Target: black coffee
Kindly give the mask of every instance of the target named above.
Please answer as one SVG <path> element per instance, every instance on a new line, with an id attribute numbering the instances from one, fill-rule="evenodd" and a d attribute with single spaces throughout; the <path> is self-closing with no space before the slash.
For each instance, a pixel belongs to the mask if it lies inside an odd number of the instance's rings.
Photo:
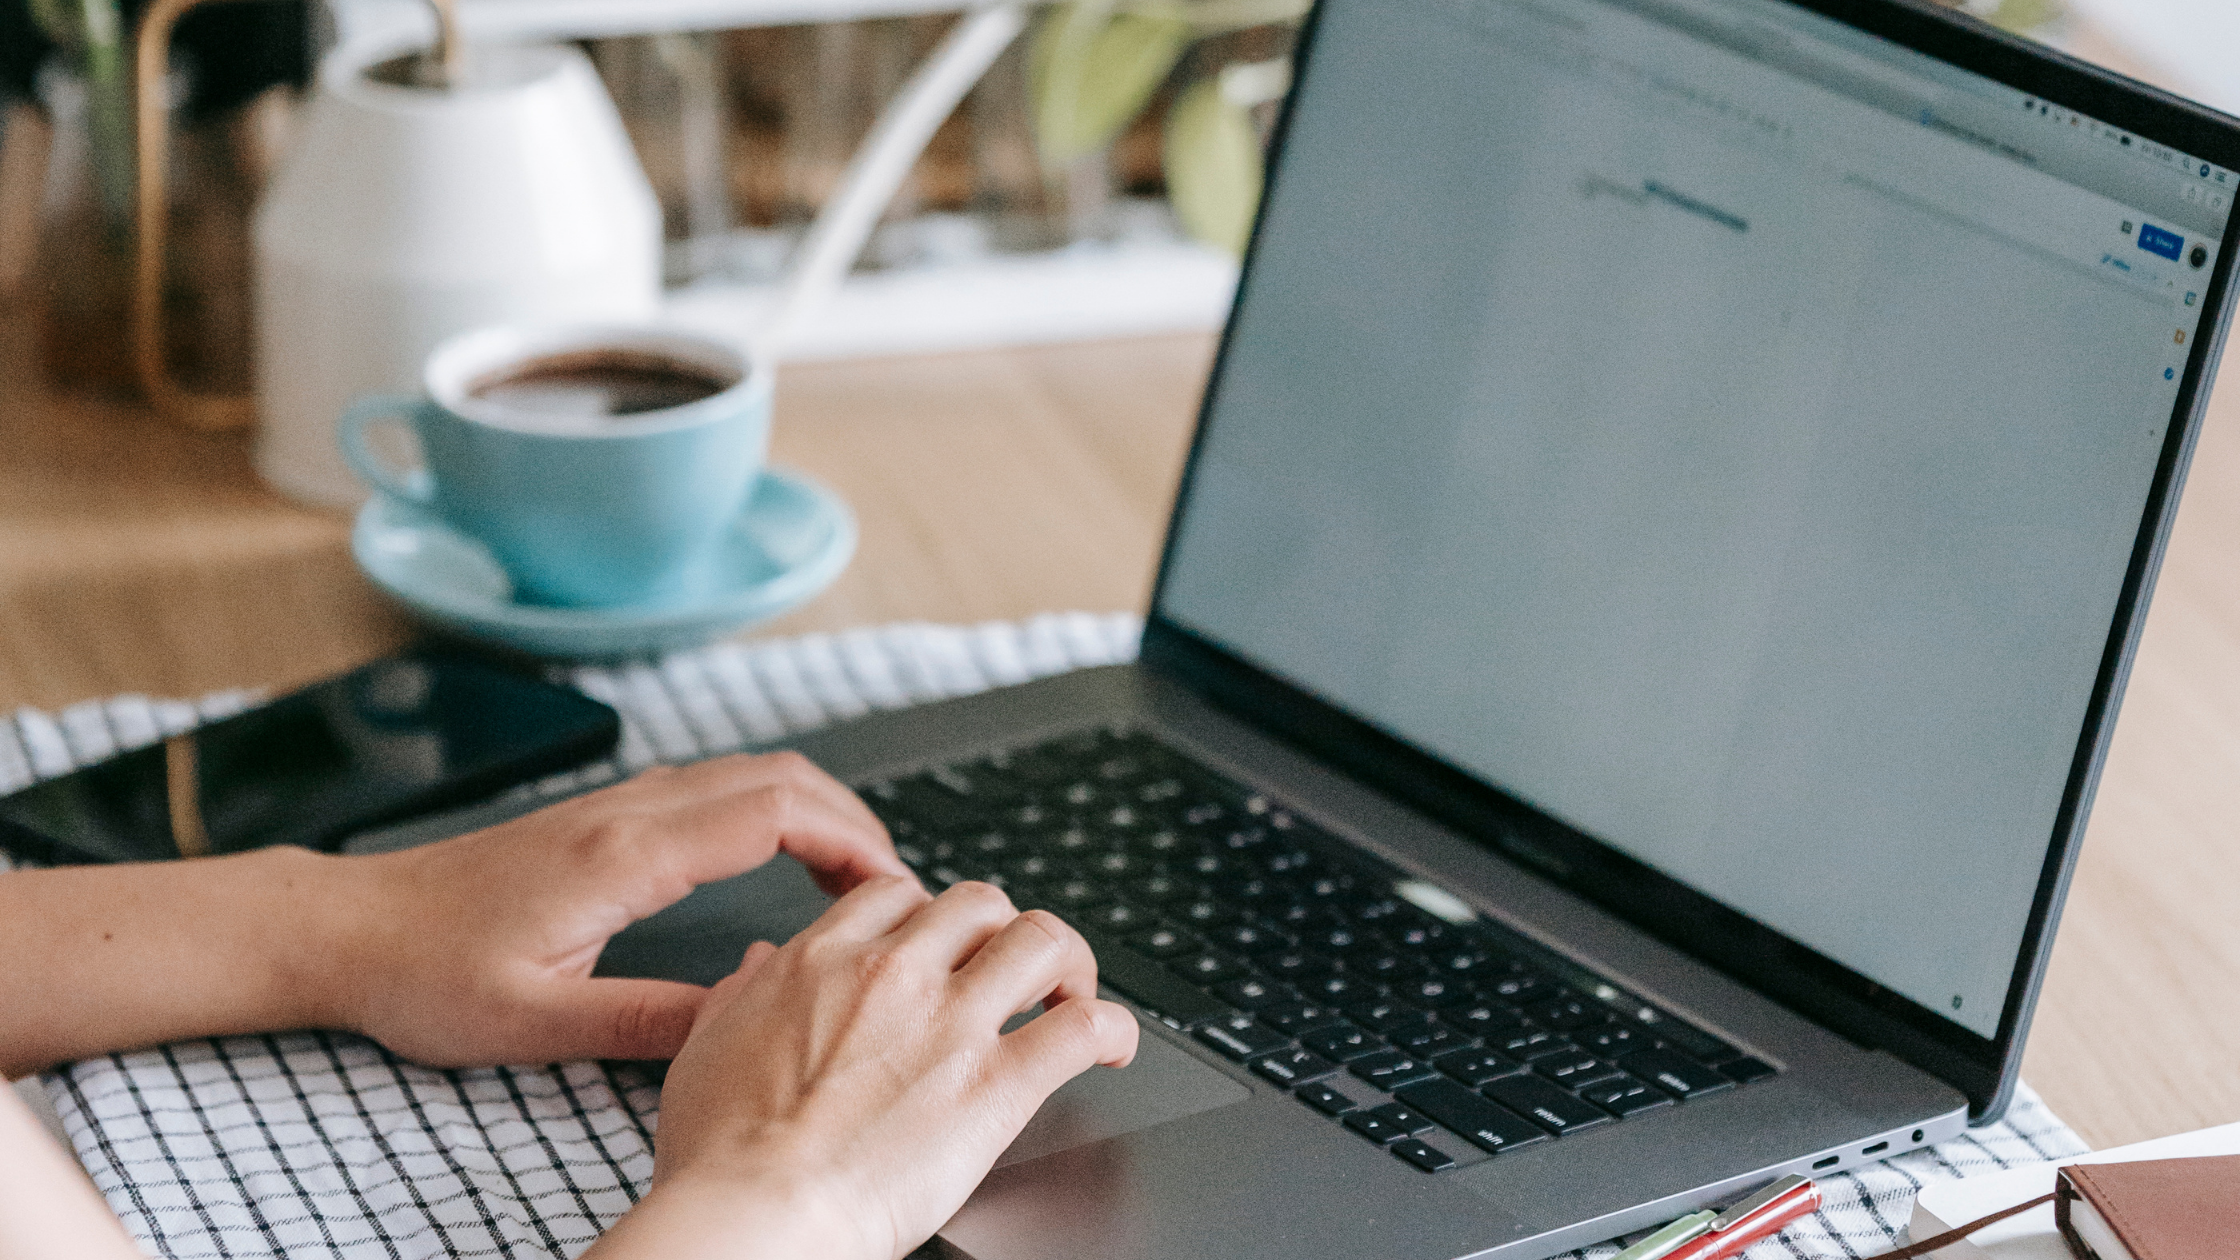
<path id="1" fill-rule="evenodd" d="M 569 421 L 633 417 L 695 402 L 720 392 L 734 383 L 712 370 L 655 353 L 611 348 L 599 348 L 544 356 L 519 363 L 470 384 L 469 397 L 532 423 L 538 420 Z"/>

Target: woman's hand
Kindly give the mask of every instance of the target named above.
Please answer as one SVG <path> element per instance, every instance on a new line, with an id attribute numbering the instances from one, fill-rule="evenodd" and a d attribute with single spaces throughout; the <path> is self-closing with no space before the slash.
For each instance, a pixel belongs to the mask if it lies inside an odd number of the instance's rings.
<path id="1" fill-rule="evenodd" d="M 89 1055 L 193 1037 L 317 1027 L 361 1031 L 407 1057 L 435 1065 L 672 1056 L 683 1043 L 708 989 L 657 981 L 590 978 L 608 937 L 707 882 L 751 870 L 781 851 L 800 859 L 828 892 L 842 893 L 874 877 L 907 874 L 880 823 L 851 792 L 795 754 L 725 757 L 677 769 L 658 769 L 499 826 L 421 848 L 371 857 L 332 857 L 285 847 L 196 860 L 0 873 L 0 1072 L 12 1074 Z"/>
<path id="2" fill-rule="evenodd" d="M 586 1257 L 817 1256 L 821 1260 L 894 1260 L 933 1234 L 963 1202 L 1051 1091 L 1094 1064 L 1125 1066 L 1135 1054 L 1138 1026 L 1125 1008 L 1095 998 L 1095 960 L 1080 935 L 1047 911 L 1016 912 L 1002 892 L 982 883 L 959 883 L 935 900 L 906 876 L 866 882 L 784 947 L 753 946 L 738 972 L 715 987 L 664 1086 L 653 1192 Z M 1008 1034 L 1000 1030 L 1007 1019 L 1040 1003 L 1044 1013 Z"/>
<path id="3" fill-rule="evenodd" d="M 499 826 L 430 846 L 353 861 L 349 891 L 366 910 L 349 916 L 355 927 L 336 955 L 348 963 L 331 983 L 335 1002 L 327 1023 L 364 1033 L 405 1057 L 437 1066 L 594 1058 L 668 1058 L 678 1053 L 709 990 L 691 984 L 590 977 L 608 938 L 706 883 L 756 868 L 781 851 L 800 860 L 822 888 L 836 896 L 880 876 L 909 878 L 882 825 L 853 793 L 796 753 L 721 758 L 680 768 L 661 768 Z"/>

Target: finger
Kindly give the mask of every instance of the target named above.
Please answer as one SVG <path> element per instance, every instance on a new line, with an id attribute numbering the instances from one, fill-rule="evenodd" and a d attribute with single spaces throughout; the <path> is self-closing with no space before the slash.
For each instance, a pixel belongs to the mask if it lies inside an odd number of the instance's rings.
<path id="1" fill-rule="evenodd" d="M 873 829 L 817 798 L 781 783 L 692 803 L 667 814 L 636 820 L 636 825 L 653 829 L 651 840 L 673 856 L 667 869 L 695 886 L 759 867 L 779 850 L 799 858 L 828 894 L 840 895 L 879 875 L 909 876 L 908 868 L 896 857 L 883 829 Z"/>
<path id="2" fill-rule="evenodd" d="M 962 966 L 1019 914 L 1002 890 L 978 881 L 963 881 L 950 887 L 896 929 L 896 948 L 930 956 L 952 971 Z"/>
<path id="3" fill-rule="evenodd" d="M 1094 998 L 1063 1001 L 1012 1032 L 1003 1035 L 1000 1042 L 1007 1067 L 1016 1072 L 1039 1100 L 1093 1065 L 1124 1067 L 1134 1059 L 1140 1032 L 1134 1016 L 1118 1004 Z"/>
<path id="4" fill-rule="evenodd" d="M 679 802 L 707 800 L 783 783 L 823 800 L 840 814 L 853 816 L 866 826 L 883 827 L 857 795 L 799 753 L 788 751 L 768 754 L 734 754 L 676 767 L 659 768 L 659 774 L 649 771 L 632 782 L 644 782 L 661 800 Z"/>
<path id="5" fill-rule="evenodd" d="M 710 991 L 699 986 L 666 981 L 635 979 L 594 978 L 555 982 L 531 1007 L 522 1030 L 524 1043 L 535 1046 L 533 1057 L 541 1061 L 569 1061 L 581 1059 L 669 1059 L 682 1047 Z"/>
<path id="6" fill-rule="evenodd" d="M 839 817 L 852 821 L 877 839 L 867 867 L 855 861 L 827 861 L 820 853 L 786 850 L 807 864 L 828 893 L 837 896 L 872 873 L 898 873 L 906 868 L 895 855 L 885 825 L 857 794 L 800 754 L 789 752 L 720 758 L 682 768 L 677 774 L 677 790 L 725 792 L 746 792 L 775 787 L 803 793 L 831 808 Z M 866 855 L 851 852 L 842 856 L 855 860 Z"/>
<path id="7" fill-rule="evenodd" d="M 800 941 L 828 940 L 869 941 L 894 931 L 933 899 L 914 876 L 881 876 L 868 881 L 843 896 L 793 939 Z"/>
<path id="8" fill-rule="evenodd" d="M 1045 910 L 1031 910 L 1021 914 L 994 934 L 957 973 L 957 986 L 975 1006 L 986 1005 L 997 1022 L 1045 1000 L 1055 1002 L 1096 996 L 1097 963 L 1087 943 L 1073 928 Z"/>

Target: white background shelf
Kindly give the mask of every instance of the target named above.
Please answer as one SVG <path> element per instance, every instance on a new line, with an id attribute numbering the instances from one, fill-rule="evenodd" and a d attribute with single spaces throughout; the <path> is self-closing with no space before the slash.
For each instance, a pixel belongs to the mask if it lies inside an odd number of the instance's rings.
<path id="1" fill-rule="evenodd" d="M 851 20 L 957 11 L 974 6 L 970 0 L 459 0 L 460 24 L 471 37 L 520 41 L 586 38 Z M 432 27 L 424 0 L 330 0 L 340 36 L 347 41 L 369 38 L 386 41 L 422 36 Z"/>

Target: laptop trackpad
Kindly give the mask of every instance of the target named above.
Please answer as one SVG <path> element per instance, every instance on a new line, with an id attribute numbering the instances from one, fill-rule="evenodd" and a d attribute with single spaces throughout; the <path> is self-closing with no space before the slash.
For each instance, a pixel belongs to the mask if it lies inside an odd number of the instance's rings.
<path id="1" fill-rule="evenodd" d="M 1136 1060 L 1125 1069 L 1094 1067 L 1054 1093 L 995 1164 L 1000 1168 L 1088 1143 L 1131 1133 L 1183 1117 L 1249 1099 L 1251 1091 L 1146 1029 L 1141 1034 Z"/>

